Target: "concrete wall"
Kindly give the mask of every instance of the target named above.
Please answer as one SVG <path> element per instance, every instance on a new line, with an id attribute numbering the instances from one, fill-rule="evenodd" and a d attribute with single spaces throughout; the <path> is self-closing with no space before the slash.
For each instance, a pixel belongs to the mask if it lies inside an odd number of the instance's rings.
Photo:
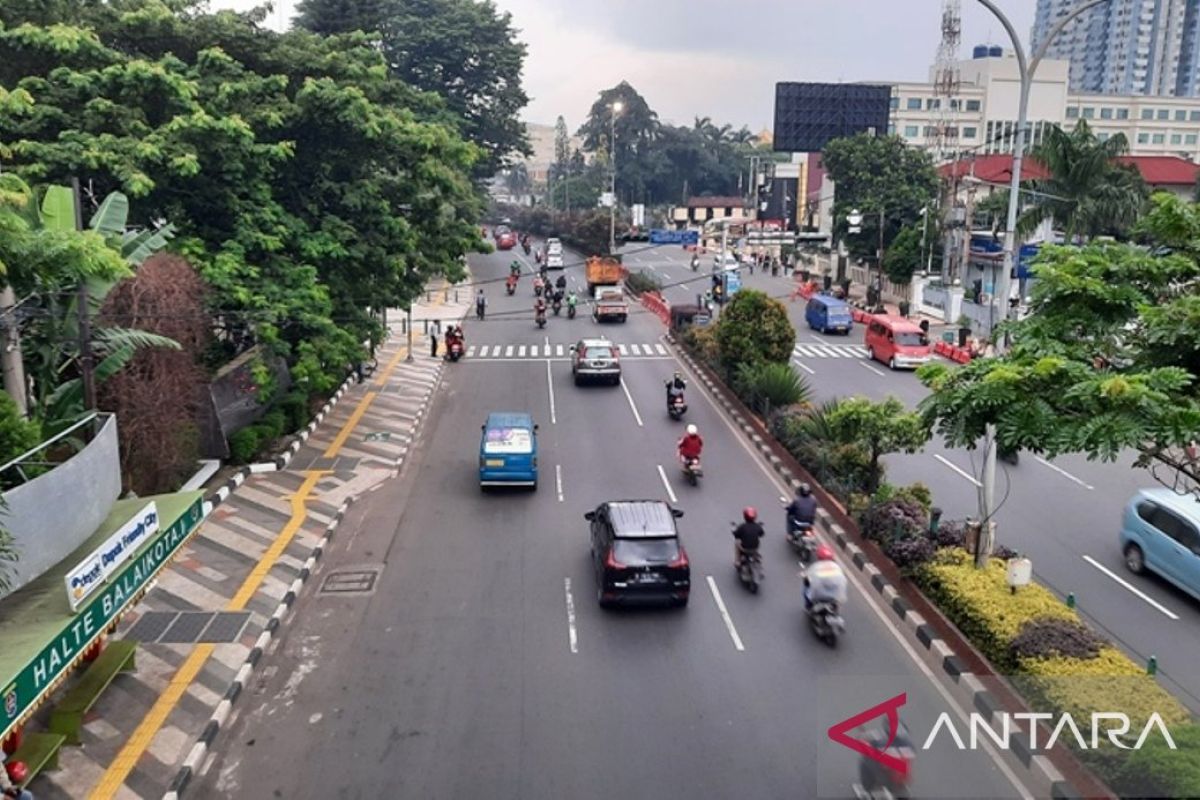
<path id="1" fill-rule="evenodd" d="M 116 417 L 104 414 L 100 419 L 101 431 L 76 455 L 45 473 L 4 493 L 7 510 L 0 512 L 0 525 L 12 534 L 19 561 L 5 566 L 10 579 L 10 590 L 0 595 L 0 599 L 35 579 L 69 555 L 103 523 L 121 492 L 121 480 Z"/>

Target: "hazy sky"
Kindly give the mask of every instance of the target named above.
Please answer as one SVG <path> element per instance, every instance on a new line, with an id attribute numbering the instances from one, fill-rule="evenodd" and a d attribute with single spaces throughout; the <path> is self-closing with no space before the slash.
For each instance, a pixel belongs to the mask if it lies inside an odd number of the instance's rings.
<path id="1" fill-rule="evenodd" d="M 709 116 L 719 123 L 745 124 L 756 130 L 771 126 L 776 81 L 925 80 L 941 39 L 941 0 L 677 0 L 495 0 L 499 8 L 510 12 L 529 50 L 524 80 L 531 101 L 523 117 L 528 121 L 551 124 L 560 113 L 574 131 L 601 90 L 628 79 L 664 121 L 689 125 L 695 116 Z M 1010 46 L 1002 26 L 975 0 L 963 0 L 962 57 L 968 57 L 973 44 L 992 42 Z M 998 0 L 1024 41 L 1028 40 L 1036 0 Z M 273 28 L 287 27 L 294 12 L 295 0 L 276 0 L 269 20 Z M 247 8 L 263 4 L 255 0 L 213 0 L 213 7 Z"/>

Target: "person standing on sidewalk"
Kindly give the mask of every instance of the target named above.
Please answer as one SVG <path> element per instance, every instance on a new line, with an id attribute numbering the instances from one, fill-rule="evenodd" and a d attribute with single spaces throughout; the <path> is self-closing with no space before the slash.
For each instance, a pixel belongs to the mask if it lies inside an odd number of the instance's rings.
<path id="1" fill-rule="evenodd" d="M 438 355 L 438 350 L 439 346 L 437 332 L 437 328 L 432 328 L 430 332 L 431 350 L 431 357 L 436 359 Z"/>

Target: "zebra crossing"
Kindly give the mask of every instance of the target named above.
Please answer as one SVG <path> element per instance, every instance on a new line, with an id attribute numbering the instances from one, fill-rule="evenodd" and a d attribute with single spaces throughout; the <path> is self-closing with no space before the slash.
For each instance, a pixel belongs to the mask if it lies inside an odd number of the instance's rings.
<path id="1" fill-rule="evenodd" d="M 567 359 L 570 355 L 570 348 L 573 343 L 559 344 L 547 344 L 538 345 L 514 344 L 500 344 L 472 345 L 467 347 L 466 358 L 500 360 L 541 359 Z M 622 358 L 671 358 L 670 352 L 662 343 L 632 343 L 616 345 Z"/>
<path id="2" fill-rule="evenodd" d="M 857 359 L 866 358 L 867 354 L 866 348 L 860 345 L 838 344 L 804 344 L 796 343 L 793 352 L 793 356 L 800 359 L 809 358 L 853 358 Z"/>

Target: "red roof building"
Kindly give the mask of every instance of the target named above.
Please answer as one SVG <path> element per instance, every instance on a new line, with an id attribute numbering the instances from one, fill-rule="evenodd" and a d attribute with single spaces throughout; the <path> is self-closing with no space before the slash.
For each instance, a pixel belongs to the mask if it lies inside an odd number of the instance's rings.
<path id="1" fill-rule="evenodd" d="M 1196 183 L 1199 165 L 1179 156 L 1121 156 L 1116 159 L 1120 163 L 1135 166 L 1151 189 L 1174 191 L 1185 190 L 1189 192 Z M 991 154 L 962 159 L 941 165 L 938 169 L 940 177 L 946 180 L 973 178 L 979 182 L 1006 186 L 1011 182 L 1013 157 L 1008 154 Z M 1045 168 L 1035 160 L 1026 157 L 1022 164 L 1022 181 L 1048 178 Z"/>

